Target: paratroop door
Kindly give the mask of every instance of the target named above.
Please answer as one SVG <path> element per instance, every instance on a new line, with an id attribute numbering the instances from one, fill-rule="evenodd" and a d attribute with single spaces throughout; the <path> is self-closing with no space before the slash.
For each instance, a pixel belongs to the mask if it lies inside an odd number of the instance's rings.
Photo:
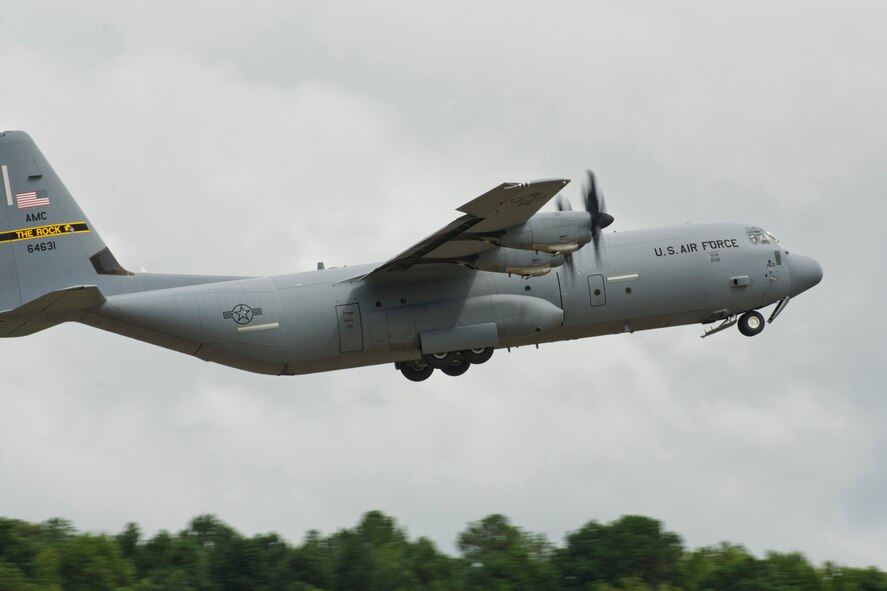
<path id="1" fill-rule="evenodd" d="M 336 306 L 338 321 L 339 332 L 340 352 L 343 353 L 354 352 L 363 350 L 363 336 L 359 305 L 357 303 Z"/>

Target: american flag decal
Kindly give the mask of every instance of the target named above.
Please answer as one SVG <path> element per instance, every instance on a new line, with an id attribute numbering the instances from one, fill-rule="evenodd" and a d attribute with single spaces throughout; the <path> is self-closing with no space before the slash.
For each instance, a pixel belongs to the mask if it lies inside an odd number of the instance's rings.
<path id="1" fill-rule="evenodd" d="M 17 193 L 16 196 L 17 208 L 22 208 L 41 207 L 49 205 L 49 199 L 45 190 L 40 190 L 31 192 Z"/>

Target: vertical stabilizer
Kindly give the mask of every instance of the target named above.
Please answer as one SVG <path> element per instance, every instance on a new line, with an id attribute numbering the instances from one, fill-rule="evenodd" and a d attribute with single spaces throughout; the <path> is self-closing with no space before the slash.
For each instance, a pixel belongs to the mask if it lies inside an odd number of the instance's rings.
<path id="1" fill-rule="evenodd" d="M 0 133 L 0 250 L 0 311 L 16 308 L 45 294 L 73 286 L 95 284 L 98 274 L 128 274 L 116 261 L 94 228 L 28 134 L 20 131 L 7 131 Z"/>

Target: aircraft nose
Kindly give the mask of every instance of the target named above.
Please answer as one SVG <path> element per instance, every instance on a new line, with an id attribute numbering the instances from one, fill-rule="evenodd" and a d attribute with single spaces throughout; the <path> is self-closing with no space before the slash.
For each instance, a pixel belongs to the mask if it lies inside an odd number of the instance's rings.
<path id="1" fill-rule="evenodd" d="M 794 297 L 818 284 L 822 280 L 823 272 L 821 266 L 816 260 L 809 256 L 789 254 L 790 292 L 792 297 Z"/>

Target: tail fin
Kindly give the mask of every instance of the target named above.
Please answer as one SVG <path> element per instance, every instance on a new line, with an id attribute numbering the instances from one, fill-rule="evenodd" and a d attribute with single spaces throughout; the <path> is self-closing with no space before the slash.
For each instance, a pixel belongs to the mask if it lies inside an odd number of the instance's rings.
<path id="1" fill-rule="evenodd" d="M 28 134 L 20 131 L 0 132 L 0 241 L 0 312 L 18 308 L 48 293 L 76 286 L 97 284 L 97 274 L 130 275 L 118 263 Z"/>

